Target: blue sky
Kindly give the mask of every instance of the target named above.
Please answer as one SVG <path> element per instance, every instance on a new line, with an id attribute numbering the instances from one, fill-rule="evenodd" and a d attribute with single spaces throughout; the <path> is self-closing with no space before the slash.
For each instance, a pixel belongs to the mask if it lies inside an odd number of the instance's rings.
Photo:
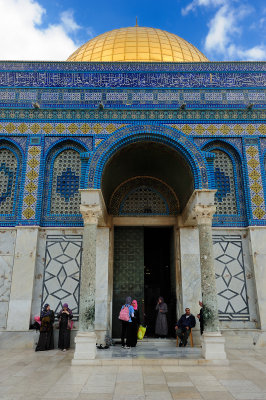
<path id="1" fill-rule="evenodd" d="M 136 15 L 140 26 L 148 26 L 163 29 L 176 34 L 189 41 L 197 47 L 212 61 L 237 60 L 266 60 L 266 5 L 265 0 L 141 0 L 124 1 L 118 0 L 101 0 L 97 1 L 85 0 L 0 0 L 0 59 L 57 60 L 64 60 L 78 47 L 91 38 L 112 29 L 128 26 L 134 26 Z"/>

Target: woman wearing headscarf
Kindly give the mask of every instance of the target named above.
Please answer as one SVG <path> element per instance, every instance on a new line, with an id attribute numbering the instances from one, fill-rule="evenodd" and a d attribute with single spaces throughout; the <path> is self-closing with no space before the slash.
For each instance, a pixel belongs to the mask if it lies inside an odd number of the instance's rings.
<path id="1" fill-rule="evenodd" d="M 38 343 L 36 347 L 36 351 L 42 351 L 54 349 L 53 327 L 54 319 L 54 312 L 50 309 L 50 305 L 49 304 L 45 304 L 41 313 L 40 318 L 41 323 L 40 328 L 40 334 Z"/>
<path id="2" fill-rule="evenodd" d="M 122 348 L 129 349 L 131 348 L 131 342 L 130 344 L 131 338 L 132 319 L 134 316 L 134 309 L 132 305 L 131 304 L 132 300 L 130 296 L 128 296 L 124 305 L 122 306 L 119 317 L 122 323 L 121 339 L 122 347 Z M 125 340 L 126 338 L 126 342 L 125 344 Z"/>
<path id="3" fill-rule="evenodd" d="M 156 320 L 155 331 L 155 335 L 161 337 L 166 337 L 168 333 L 168 327 L 166 315 L 168 311 L 167 305 L 164 301 L 163 297 L 159 297 L 158 302 L 156 307 L 156 311 L 158 312 Z"/>
<path id="4" fill-rule="evenodd" d="M 71 321 L 73 317 L 72 311 L 68 308 L 68 304 L 66 303 L 61 307 L 63 307 L 61 311 L 60 311 L 58 315 L 59 325 L 59 333 L 58 348 L 65 352 L 66 350 L 70 348 L 70 334 L 72 326 Z"/>
<path id="5" fill-rule="evenodd" d="M 130 346 L 132 347 L 136 347 L 137 341 L 137 336 L 140 323 L 140 317 L 139 313 L 137 300 L 133 300 L 131 304 L 133 306 L 134 310 L 134 315 L 132 318 L 132 326 L 131 333 Z"/>

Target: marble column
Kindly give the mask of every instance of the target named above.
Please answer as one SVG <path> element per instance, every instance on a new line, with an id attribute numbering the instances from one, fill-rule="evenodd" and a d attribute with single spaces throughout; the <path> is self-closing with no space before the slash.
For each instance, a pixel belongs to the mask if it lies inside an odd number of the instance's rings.
<path id="1" fill-rule="evenodd" d="M 83 244 L 83 248 L 81 272 L 80 295 L 80 307 L 79 330 L 75 340 L 75 349 L 74 358 L 72 361 L 73 364 L 85 364 L 87 360 L 94 359 L 96 355 L 96 336 L 94 328 L 95 322 L 95 303 L 96 281 L 96 244 L 98 220 L 101 210 L 99 204 L 91 204 L 89 205 L 81 205 L 80 210 L 82 214 L 84 222 Z"/>
<path id="2" fill-rule="evenodd" d="M 97 229 L 96 264 L 96 290 L 95 297 L 96 301 L 95 308 L 95 332 L 97 336 L 97 343 L 104 346 L 106 343 L 106 335 L 110 334 L 108 327 L 109 327 L 110 311 L 110 307 L 108 307 L 108 288 L 110 276 L 109 267 L 110 236 L 110 227 L 98 227 Z"/>
<path id="3" fill-rule="evenodd" d="M 203 351 L 203 356 L 207 359 L 226 359 L 226 355 L 224 347 L 225 341 L 220 332 L 219 324 L 218 309 L 216 284 L 213 249 L 212 232 L 212 218 L 217 208 L 213 204 L 207 205 L 197 204 L 194 209 L 199 233 L 200 260 L 201 274 L 201 278 L 202 300 L 205 307 L 210 310 L 211 318 L 204 321 L 204 330 L 202 347 Z"/>

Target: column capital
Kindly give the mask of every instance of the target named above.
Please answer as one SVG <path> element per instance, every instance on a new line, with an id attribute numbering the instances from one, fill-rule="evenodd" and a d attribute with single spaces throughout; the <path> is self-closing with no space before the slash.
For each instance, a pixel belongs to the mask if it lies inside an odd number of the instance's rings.
<path id="1" fill-rule="evenodd" d="M 101 214 L 101 208 L 99 204 L 95 204 L 85 205 L 81 204 L 80 207 L 80 211 L 82 215 L 84 221 L 84 225 L 98 225 L 98 220 Z"/>
<path id="2" fill-rule="evenodd" d="M 216 210 L 216 206 L 214 205 L 205 205 L 197 204 L 194 209 L 196 220 L 198 225 L 202 225 L 203 224 L 207 225 L 211 225 L 213 216 L 215 214 Z"/>

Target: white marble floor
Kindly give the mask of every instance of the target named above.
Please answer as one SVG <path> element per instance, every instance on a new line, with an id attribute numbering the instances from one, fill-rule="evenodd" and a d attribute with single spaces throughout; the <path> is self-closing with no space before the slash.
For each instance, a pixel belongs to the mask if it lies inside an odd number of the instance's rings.
<path id="1" fill-rule="evenodd" d="M 186 400 L 190 399 L 217 400 L 249 400 L 266 399 L 266 349 L 252 350 L 229 350 L 230 365 L 226 366 L 186 365 L 143 365 L 136 366 L 130 365 L 112 365 L 113 358 L 108 366 L 71 366 L 72 350 L 65 353 L 58 350 L 46 352 L 36 352 L 29 350 L 0 351 L 1 362 L 0 367 L 0 400 L 7 400 L 47 400 L 51 399 L 96 400 Z"/>

